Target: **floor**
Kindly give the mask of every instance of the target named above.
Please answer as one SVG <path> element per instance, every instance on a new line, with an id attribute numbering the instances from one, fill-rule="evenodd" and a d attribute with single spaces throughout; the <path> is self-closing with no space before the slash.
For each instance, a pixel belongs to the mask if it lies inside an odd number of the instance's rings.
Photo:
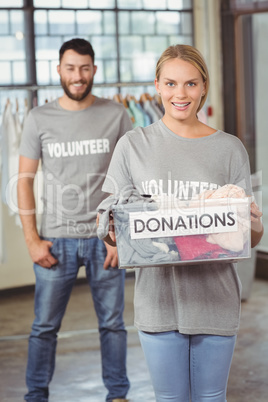
<path id="1" fill-rule="evenodd" d="M 88 287 L 86 284 L 77 284 L 73 291 L 63 323 L 59 338 L 56 370 L 50 389 L 50 402 L 104 402 L 106 393 L 101 380 L 100 367 L 100 358 L 97 323 Z M 228 402 L 268 402 L 268 280 L 255 280 L 249 300 L 242 303 L 242 316 L 240 330 L 230 375 L 228 390 Z M 0 314 L 1 318 L 0 337 L 0 402 L 22 402 L 26 390 L 24 381 L 27 350 L 27 338 L 33 318 L 33 291 L 27 293 L 9 294 L 0 294 Z M 131 402 L 151 402 L 155 401 L 153 392 L 135 328 L 133 326 L 133 309 L 132 305 L 133 295 L 134 278 L 129 276 L 126 280 L 126 298 L 125 321 L 128 331 L 128 373 L 131 383 L 131 389 L 128 396 Z"/>

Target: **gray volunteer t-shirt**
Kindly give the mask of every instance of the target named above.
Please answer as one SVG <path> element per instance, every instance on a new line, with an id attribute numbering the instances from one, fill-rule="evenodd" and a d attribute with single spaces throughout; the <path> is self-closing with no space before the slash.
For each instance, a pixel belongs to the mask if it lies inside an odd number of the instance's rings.
<path id="1" fill-rule="evenodd" d="M 137 128 L 127 133 L 118 143 L 114 152 L 102 190 L 117 195 L 125 189 L 135 188 L 142 194 L 175 196 L 181 199 L 189 199 L 207 189 L 215 189 L 226 184 L 232 183 L 244 188 L 247 194 L 251 196 L 250 172 L 247 152 L 238 137 L 219 131 L 206 137 L 191 139 L 180 137 L 168 129 L 161 120 L 145 128 Z M 136 278 L 134 303 L 135 309 L 135 324 L 139 330 L 154 332 L 177 330 L 185 334 L 210 334 L 230 336 L 236 334 L 239 326 L 240 308 L 240 284 L 235 263 L 219 263 L 165 267 L 146 268 L 136 269 Z"/>
<path id="2" fill-rule="evenodd" d="M 20 154 L 28 158 L 35 159 L 41 158 L 42 163 L 44 186 L 43 198 L 44 202 L 44 209 L 40 235 L 48 237 L 59 237 L 84 238 L 96 236 L 96 208 L 105 196 L 101 189 L 114 148 L 119 138 L 132 128 L 132 124 L 123 106 L 111 100 L 95 97 L 94 103 L 86 109 L 78 111 L 69 111 L 62 108 L 57 100 L 31 110 L 25 122 L 20 149 Z"/>

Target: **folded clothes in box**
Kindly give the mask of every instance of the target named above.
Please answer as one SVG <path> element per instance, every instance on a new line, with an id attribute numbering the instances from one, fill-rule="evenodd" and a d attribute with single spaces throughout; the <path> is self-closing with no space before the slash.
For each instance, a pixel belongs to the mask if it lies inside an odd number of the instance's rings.
<path id="1" fill-rule="evenodd" d="M 178 201 L 162 205 L 158 202 L 153 202 L 141 204 L 135 203 L 116 205 L 112 208 L 113 213 L 118 254 L 120 268 L 149 267 L 188 264 L 197 264 L 218 261 L 231 261 L 250 257 L 251 248 L 250 244 L 251 238 L 250 208 L 251 198 L 246 197 L 242 199 L 234 198 L 210 199 L 203 199 L 187 202 Z"/>

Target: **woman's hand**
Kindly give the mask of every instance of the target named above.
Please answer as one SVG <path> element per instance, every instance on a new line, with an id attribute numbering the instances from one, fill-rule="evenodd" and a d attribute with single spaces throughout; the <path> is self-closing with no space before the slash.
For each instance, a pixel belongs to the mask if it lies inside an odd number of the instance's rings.
<path id="1" fill-rule="evenodd" d="M 110 213 L 109 218 L 109 229 L 108 234 L 103 240 L 111 246 L 116 247 L 116 240 L 114 227 L 114 223 L 112 213 Z M 97 228 L 99 225 L 99 219 L 100 215 L 98 212 L 96 220 Z"/>
<path id="2" fill-rule="evenodd" d="M 254 222 L 258 222 L 260 217 L 263 215 L 261 211 L 259 209 L 258 205 L 254 202 L 252 202 L 251 205 L 251 221 Z"/>
<path id="3" fill-rule="evenodd" d="M 116 238 L 115 234 L 114 221 L 112 213 L 110 211 L 109 218 L 109 232 L 108 232 L 111 239 L 115 244 L 116 242 Z"/>
<path id="4" fill-rule="evenodd" d="M 261 220 L 262 213 L 259 209 L 259 208 L 255 202 L 252 202 L 251 205 L 251 246 L 252 248 L 256 246 L 260 241 L 263 235 L 263 226 Z"/>

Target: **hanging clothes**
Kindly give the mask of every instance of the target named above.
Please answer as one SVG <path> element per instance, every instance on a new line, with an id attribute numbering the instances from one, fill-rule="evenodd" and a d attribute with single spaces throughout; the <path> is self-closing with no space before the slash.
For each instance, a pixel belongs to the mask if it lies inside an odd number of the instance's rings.
<path id="1" fill-rule="evenodd" d="M 151 122 L 152 123 L 156 122 L 163 117 L 163 114 L 160 115 L 156 110 L 155 107 L 152 102 L 153 98 L 147 93 L 143 94 L 142 94 L 140 98 L 140 103 L 143 108 L 148 115 L 149 115 Z"/>
<path id="2" fill-rule="evenodd" d="M 135 118 L 132 112 L 129 107 L 127 100 L 124 98 L 123 98 L 121 94 L 117 94 L 113 96 L 113 100 L 114 100 L 119 103 L 122 103 L 126 110 L 134 126 L 135 122 Z"/>
<path id="3" fill-rule="evenodd" d="M 18 100 L 16 98 L 16 111 L 14 115 L 15 125 L 15 132 L 17 140 L 17 142 L 16 147 L 19 148 L 22 132 L 22 122 L 20 121 L 19 108 Z"/>
<path id="4" fill-rule="evenodd" d="M 154 98 L 156 106 L 159 108 L 162 115 L 163 116 L 165 112 L 165 111 L 162 101 L 161 96 L 157 94 L 155 94 L 153 98 Z"/>
<path id="5" fill-rule="evenodd" d="M 138 102 L 136 105 L 137 108 L 143 113 L 144 123 L 144 127 L 146 127 L 151 124 L 151 120 L 149 116 L 146 112 L 142 107 L 140 103 Z"/>
<path id="6" fill-rule="evenodd" d="M 2 121 L 2 126 L 1 130 L 2 134 L 2 181 L 1 186 L 2 202 L 8 206 L 8 211 L 11 216 L 15 215 L 16 224 L 20 226 L 21 225 L 18 213 L 17 202 L 17 183 L 19 164 L 19 147 L 22 130 L 18 112 L 18 105 L 14 116 L 12 112 L 12 104 L 8 98 L 6 105 Z"/>
<path id="7" fill-rule="evenodd" d="M 6 190 L 8 186 L 9 176 L 9 156 L 10 142 L 12 146 L 12 138 L 15 139 L 15 123 L 12 115 L 11 108 L 11 104 L 9 98 L 7 100 L 2 120 L 1 133 L 2 131 L 2 178 L 1 189 L 2 203 L 7 204 L 8 202 L 7 197 Z M 8 137 L 10 132 L 10 138 Z"/>
<path id="8" fill-rule="evenodd" d="M 145 121 L 143 112 L 137 107 L 138 103 L 133 96 L 128 95 L 126 98 L 129 108 L 131 111 L 134 117 L 135 121 L 133 125 L 133 127 L 139 127 L 137 126 L 145 127 Z"/>
<path id="9" fill-rule="evenodd" d="M 164 113 L 160 110 L 158 102 L 157 102 L 154 98 L 150 100 L 151 106 L 153 110 L 154 110 L 158 117 L 158 120 L 162 118 Z"/>

